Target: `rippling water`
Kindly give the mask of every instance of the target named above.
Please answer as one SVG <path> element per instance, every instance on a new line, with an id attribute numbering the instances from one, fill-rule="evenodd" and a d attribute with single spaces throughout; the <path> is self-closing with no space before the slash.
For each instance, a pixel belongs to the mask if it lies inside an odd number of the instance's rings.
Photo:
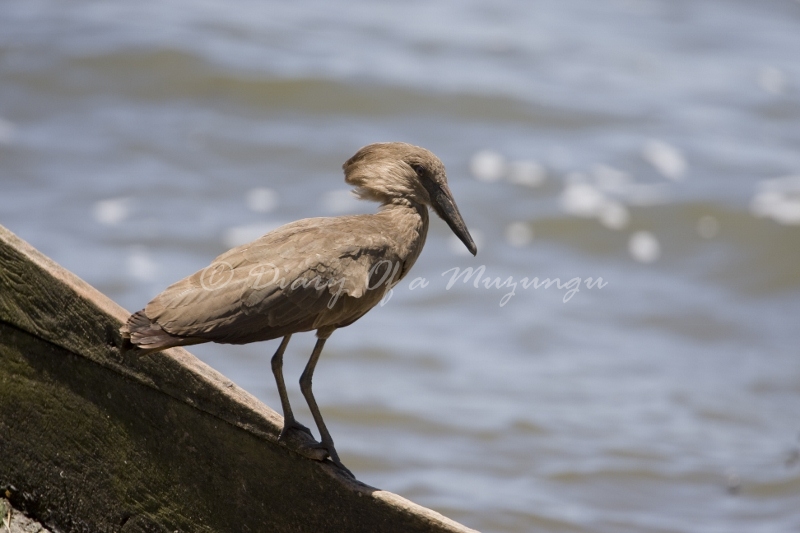
<path id="1" fill-rule="evenodd" d="M 399 139 L 431 148 L 448 166 L 452 190 L 480 248 L 472 259 L 438 219 L 416 268 L 385 305 L 331 337 L 314 386 L 344 462 L 366 482 L 392 490 L 482 531 L 730 532 L 800 530 L 800 363 L 796 317 L 800 315 L 800 13 L 798 1 L 612 1 L 344 3 L 180 2 L 56 2 L 47 0 L 5 3 L 0 18 L 0 222 L 131 310 L 139 309 L 166 285 L 200 268 L 223 250 L 297 218 L 373 210 L 348 198 L 339 165 L 363 144 Z M 275 408 L 279 405 L 268 363 L 274 343 L 236 346 L 201 345 L 192 351 Z M 311 350 L 313 335 L 296 336 L 287 355 L 287 379 L 294 382 Z M 482 281 L 450 281 L 457 270 L 482 267 Z M 429 285 L 410 290 L 414 277 L 424 277 Z M 304 401 L 294 386 L 291 397 L 299 410 Z"/>

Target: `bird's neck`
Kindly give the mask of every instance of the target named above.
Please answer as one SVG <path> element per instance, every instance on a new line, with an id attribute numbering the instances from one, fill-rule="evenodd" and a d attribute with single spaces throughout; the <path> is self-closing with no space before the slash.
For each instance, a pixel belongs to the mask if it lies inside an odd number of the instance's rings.
<path id="1" fill-rule="evenodd" d="M 429 213 L 427 207 L 419 203 L 407 201 L 403 202 L 392 202 L 383 204 L 377 216 L 386 220 L 386 225 L 397 245 L 398 256 L 403 261 L 404 265 L 401 278 L 409 270 L 418 257 L 425 243 L 429 224 Z"/>

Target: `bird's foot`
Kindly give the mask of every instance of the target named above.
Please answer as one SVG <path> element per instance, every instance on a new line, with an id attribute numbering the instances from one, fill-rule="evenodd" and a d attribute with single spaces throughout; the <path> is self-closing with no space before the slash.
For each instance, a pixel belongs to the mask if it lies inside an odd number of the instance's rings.
<path id="1" fill-rule="evenodd" d="M 303 456 L 314 460 L 321 461 L 325 460 L 328 455 L 328 450 L 315 440 L 310 430 L 303 425 L 293 420 L 285 420 L 284 425 L 278 437 L 278 441 L 291 450 Z"/>
<path id="2" fill-rule="evenodd" d="M 347 476 L 355 480 L 354 474 L 343 465 L 332 442 L 318 442 L 314 440 L 310 429 L 293 419 L 284 421 L 284 425 L 278 438 L 279 442 L 282 442 L 292 450 L 301 455 L 319 461 L 323 461 L 327 458 Z M 310 443 L 308 436 L 312 439 Z"/>
<path id="3" fill-rule="evenodd" d="M 305 433 L 313 438 L 313 435 L 310 429 L 295 420 L 285 420 L 284 425 L 279 435 L 278 440 L 282 441 L 286 440 L 288 434 L 292 431 L 299 431 Z"/>

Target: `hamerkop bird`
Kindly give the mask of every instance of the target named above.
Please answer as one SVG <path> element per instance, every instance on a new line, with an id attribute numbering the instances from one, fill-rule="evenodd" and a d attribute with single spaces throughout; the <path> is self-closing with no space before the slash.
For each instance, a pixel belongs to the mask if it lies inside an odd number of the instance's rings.
<path id="1" fill-rule="evenodd" d="M 355 187 L 354 193 L 360 198 L 379 202 L 381 206 L 377 214 L 305 219 L 282 226 L 252 242 L 223 253 L 206 268 L 168 287 L 129 319 L 120 332 L 145 354 L 173 347 L 209 342 L 239 344 L 283 338 L 271 361 L 283 409 L 284 425 L 278 440 L 283 440 L 289 430 L 310 431 L 294 419 L 282 375 L 283 354 L 293 333 L 315 330 L 318 339 L 300 380 L 300 386 L 322 438 L 316 446 L 324 449 L 332 461 L 345 471 L 312 393 L 312 376 L 325 342 L 336 329 L 352 324 L 376 305 L 390 288 L 403 279 L 417 259 L 425 242 L 429 223 L 428 206 L 443 219 L 474 256 L 476 248 L 450 192 L 443 163 L 428 150 L 407 143 L 377 143 L 362 148 L 343 165 L 346 182 Z"/>

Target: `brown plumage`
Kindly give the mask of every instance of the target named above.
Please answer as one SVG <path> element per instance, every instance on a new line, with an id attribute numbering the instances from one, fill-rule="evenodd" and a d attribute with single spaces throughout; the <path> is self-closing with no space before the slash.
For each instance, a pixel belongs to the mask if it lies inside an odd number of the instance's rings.
<path id="1" fill-rule="evenodd" d="M 407 274 L 422 250 L 428 230 L 428 205 L 444 220 L 474 255 L 477 250 L 448 189 L 443 163 L 427 149 L 403 143 L 377 143 L 362 148 L 343 165 L 346 183 L 354 186 L 356 196 L 382 204 L 377 214 L 305 219 L 281 227 L 248 244 L 229 250 L 215 259 L 208 267 L 168 287 L 142 310 L 132 315 L 120 332 L 145 354 L 171 347 L 210 342 L 241 344 L 284 337 L 271 361 L 285 414 L 281 439 L 293 428 L 311 433 L 294 419 L 282 379 L 282 356 L 292 333 L 316 330 L 318 340 L 299 383 L 321 434 L 321 444 L 335 464 L 343 468 L 311 391 L 311 377 L 325 341 L 336 329 L 350 325 L 377 304 L 388 290 Z"/>

